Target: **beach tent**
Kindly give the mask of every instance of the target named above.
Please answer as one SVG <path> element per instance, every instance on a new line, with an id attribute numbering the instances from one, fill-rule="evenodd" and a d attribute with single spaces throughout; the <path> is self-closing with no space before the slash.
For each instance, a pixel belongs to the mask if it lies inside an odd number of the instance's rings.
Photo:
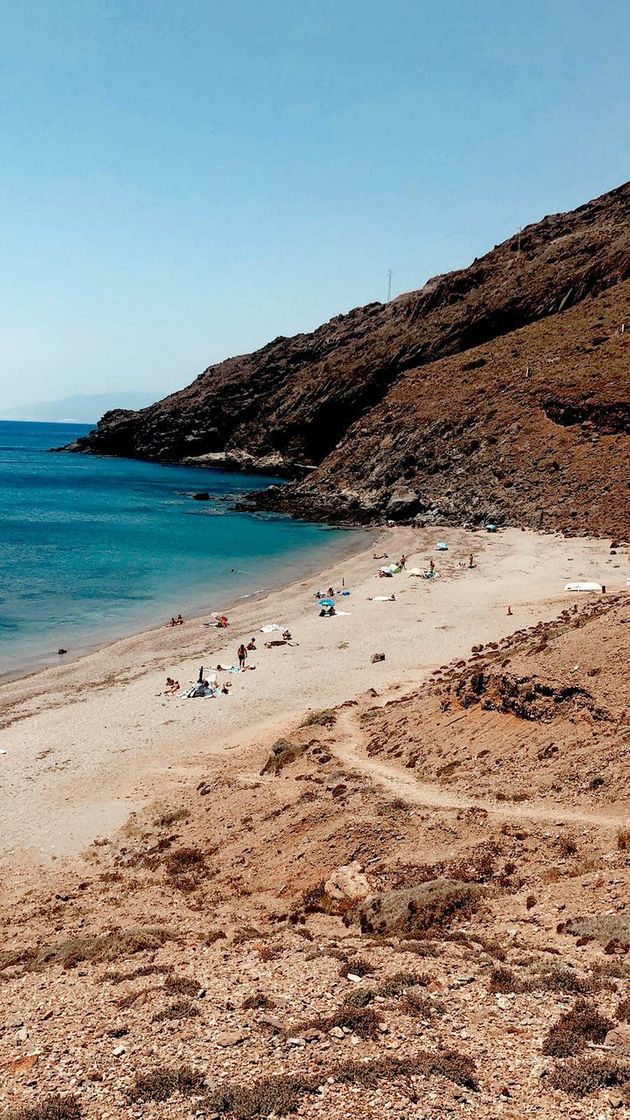
<path id="1" fill-rule="evenodd" d="M 436 544 L 436 550 L 440 551 L 444 551 L 448 550 L 448 544 L 445 542 L 441 541 Z"/>
<path id="2" fill-rule="evenodd" d="M 497 531 L 497 527 L 496 524 L 492 523 L 487 523 L 485 526 L 486 531 L 489 532 L 493 533 Z"/>

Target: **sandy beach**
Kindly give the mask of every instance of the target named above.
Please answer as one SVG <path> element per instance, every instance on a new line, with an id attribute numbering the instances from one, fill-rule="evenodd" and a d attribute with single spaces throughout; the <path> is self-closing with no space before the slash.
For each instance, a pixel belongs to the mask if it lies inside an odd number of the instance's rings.
<path id="1" fill-rule="evenodd" d="M 567 580 L 597 580 L 611 592 L 623 589 L 627 574 L 610 555 L 609 542 L 543 535 L 512 529 L 494 535 L 456 530 L 396 528 L 385 532 L 379 543 L 322 573 L 229 611 L 230 628 L 219 631 L 208 616 L 123 639 L 73 662 L 4 684 L 0 689 L 0 778 L 3 808 L 3 859 L 14 861 L 20 855 L 35 862 L 73 854 L 125 822 L 131 812 L 197 776 L 202 779 L 208 758 L 241 747 L 245 772 L 247 749 L 286 730 L 310 709 L 328 708 L 369 689 L 421 683 L 436 667 L 468 654 L 473 644 L 492 641 L 557 613 L 578 598 L 563 591 Z M 238 645 L 255 635 L 258 649 L 249 659 L 256 671 L 218 676 L 232 682 L 231 696 L 191 700 L 163 695 L 167 675 L 179 680 L 183 689 L 196 680 L 200 666 L 235 665 Z M 373 553 L 388 553 L 389 562 L 407 554 L 407 566 L 425 568 L 433 556 L 440 577 L 430 582 L 403 573 L 381 580 Z M 337 602 L 348 614 L 320 619 L 314 592 L 343 584 L 352 593 Z M 269 649 L 260 628 L 272 622 L 292 630 L 294 643 Z M 458 567 L 473 551 L 476 568 Z M 395 602 L 378 602 L 373 597 L 395 593 Z M 448 552 L 436 552 L 437 540 L 448 541 Z M 385 653 L 385 660 L 372 665 L 372 654 Z"/>

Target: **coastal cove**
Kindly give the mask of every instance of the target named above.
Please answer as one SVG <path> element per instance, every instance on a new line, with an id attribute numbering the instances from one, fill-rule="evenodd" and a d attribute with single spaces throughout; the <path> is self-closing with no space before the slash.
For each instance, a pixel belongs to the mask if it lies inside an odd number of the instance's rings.
<path id="1" fill-rule="evenodd" d="M 91 456 L 51 455 L 48 450 L 87 432 L 87 425 L 4 422 L 0 422 L 0 680 L 20 675 L 59 662 L 58 648 L 68 649 L 66 661 L 113 640 L 166 623 L 174 613 L 188 617 L 232 605 L 316 571 L 366 545 L 366 531 L 341 531 L 280 516 L 231 512 L 232 501 L 278 479 L 212 470 Z M 208 500 L 194 501 L 194 493 L 207 492 Z"/>

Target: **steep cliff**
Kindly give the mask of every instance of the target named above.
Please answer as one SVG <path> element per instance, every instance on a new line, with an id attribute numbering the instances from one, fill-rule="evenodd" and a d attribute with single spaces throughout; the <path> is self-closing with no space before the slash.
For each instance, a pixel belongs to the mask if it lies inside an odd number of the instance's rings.
<path id="1" fill-rule="evenodd" d="M 73 445 L 72 450 L 175 461 L 192 460 L 308 477 L 264 495 L 266 505 L 312 516 L 365 519 L 381 516 L 479 522 L 485 516 L 602 532 L 618 532 L 627 493 L 628 374 L 630 246 L 630 183 L 567 214 L 550 216 L 503 243 L 465 269 L 432 279 L 421 290 L 402 295 L 387 305 L 372 304 L 337 317 L 310 334 L 277 339 L 259 351 L 211 366 L 185 389 L 139 412 L 107 412 L 93 433 Z M 620 333 L 627 317 L 628 333 Z"/>

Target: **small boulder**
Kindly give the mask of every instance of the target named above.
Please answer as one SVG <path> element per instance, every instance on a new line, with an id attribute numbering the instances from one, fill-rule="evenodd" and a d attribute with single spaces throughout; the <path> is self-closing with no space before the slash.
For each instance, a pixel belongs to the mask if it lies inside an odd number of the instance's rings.
<path id="1" fill-rule="evenodd" d="M 363 901 L 370 893 L 370 885 L 362 870 L 360 863 L 354 861 L 349 864 L 340 866 L 334 870 L 325 883 L 325 890 L 328 896 L 337 901 Z"/>

